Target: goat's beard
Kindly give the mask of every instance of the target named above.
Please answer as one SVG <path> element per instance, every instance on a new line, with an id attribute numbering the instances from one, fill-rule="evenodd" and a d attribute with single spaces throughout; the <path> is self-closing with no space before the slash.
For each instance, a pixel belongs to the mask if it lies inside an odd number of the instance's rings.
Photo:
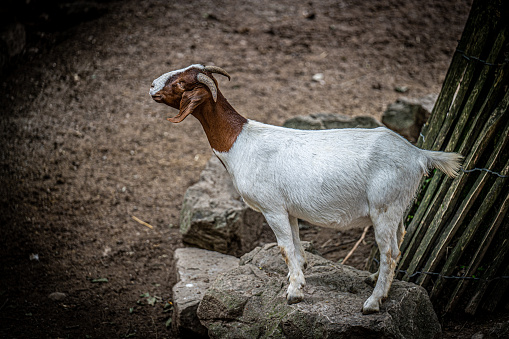
<path id="1" fill-rule="evenodd" d="M 183 111 L 179 111 L 179 112 L 176 116 L 167 118 L 167 120 L 173 123 L 179 123 L 183 121 L 190 113 L 190 112 Z"/>

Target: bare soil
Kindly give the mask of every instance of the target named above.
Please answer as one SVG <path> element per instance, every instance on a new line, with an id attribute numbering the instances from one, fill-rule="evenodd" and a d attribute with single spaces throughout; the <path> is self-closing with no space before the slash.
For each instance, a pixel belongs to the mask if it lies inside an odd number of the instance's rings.
<path id="1" fill-rule="evenodd" d="M 380 117 L 385 107 L 402 95 L 395 88 L 407 88 L 406 96 L 418 97 L 439 91 L 470 9 L 470 0 L 424 1 L 417 0 L 363 1 L 230 1 L 102 1 L 94 15 L 60 26 L 42 10 L 27 25 L 29 35 L 25 54 L 16 60 L 2 76 L 0 135 L 2 147 L 0 162 L 1 243 L 0 250 L 0 338 L 113 338 L 117 337 L 160 338 L 176 337 L 165 325 L 171 314 L 171 288 L 175 282 L 172 259 L 174 249 L 183 246 L 178 229 L 180 207 L 185 190 L 199 178 L 199 174 L 212 154 L 199 122 L 191 117 L 176 126 L 164 119 L 178 113 L 153 101 L 148 94 L 151 81 L 163 73 L 195 63 L 223 66 L 232 76 L 232 82 L 217 75 L 222 92 L 239 112 L 248 118 L 279 125 L 292 116 L 323 112 Z M 328 259 L 343 259 L 363 230 L 340 232 L 311 227 L 303 230 L 303 240 L 311 240 Z M 348 263 L 362 269 L 374 239 L 371 231 Z M 446 337 L 471 336 L 476 330 L 465 326 L 451 330 L 445 322 Z M 65 293 L 65 299 L 55 301 L 48 297 L 55 292 Z M 132 219 L 133 215 L 154 227 L 148 227 Z M 312 80 L 317 73 L 323 73 L 323 82 Z M 53 24 L 40 25 L 41 18 Z"/>

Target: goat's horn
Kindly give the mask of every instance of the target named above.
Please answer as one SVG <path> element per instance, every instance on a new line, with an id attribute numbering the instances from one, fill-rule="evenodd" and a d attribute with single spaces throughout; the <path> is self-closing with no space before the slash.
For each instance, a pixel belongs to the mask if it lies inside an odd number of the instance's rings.
<path id="1" fill-rule="evenodd" d="M 217 73 L 226 76 L 230 81 L 231 79 L 231 78 L 229 74 L 223 69 L 219 67 L 215 66 L 205 66 L 204 69 L 206 71 L 208 71 L 212 73 Z"/>
<path id="2" fill-rule="evenodd" d="M 204 74 L 200 73 L 198 73 L 197 78 L 198 81 L 203 84 L 207 86 L 209 89 L 211 91 L 214 102 L 218 101 L 217 100 L 217 90 L 216 86 L 214 82 L 211 78 Z"/>

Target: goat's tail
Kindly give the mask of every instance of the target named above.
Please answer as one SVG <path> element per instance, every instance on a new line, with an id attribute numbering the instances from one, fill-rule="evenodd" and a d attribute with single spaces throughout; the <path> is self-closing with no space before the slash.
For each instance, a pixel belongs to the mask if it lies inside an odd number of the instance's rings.
<path id="1" fill-rule="evenodd" d="M 449 152 L 430 151 L 424 150 L 424 155 L 427 160 L 427 168 L 436 168 L 440 170 L 445 173 L 448 177 L 454 178 L 458 175 L 461 165 L 463 158 L 462 154 Z"/>

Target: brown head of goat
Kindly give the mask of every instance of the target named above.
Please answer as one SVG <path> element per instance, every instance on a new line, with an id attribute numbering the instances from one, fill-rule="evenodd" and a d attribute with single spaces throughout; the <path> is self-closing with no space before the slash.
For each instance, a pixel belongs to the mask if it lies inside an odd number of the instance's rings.
<path id="1" fill-rule="evenodd" d="M 220 67 L 197 65 L 192 65 L 186 68 L 166 73 L 154 80 L 149 93 L 155 101 L 180 110 L 175 117 L 166 119 L 176 124 L 183 121 L 190 113 L 200 121 L 212 148 L 217 151 L 224 152 L 230 149 L 247 120 L 235 111 L 218 89 L 218 84 L 212 73 L 222 74 L 230 79 L 229 74 Z"/>

